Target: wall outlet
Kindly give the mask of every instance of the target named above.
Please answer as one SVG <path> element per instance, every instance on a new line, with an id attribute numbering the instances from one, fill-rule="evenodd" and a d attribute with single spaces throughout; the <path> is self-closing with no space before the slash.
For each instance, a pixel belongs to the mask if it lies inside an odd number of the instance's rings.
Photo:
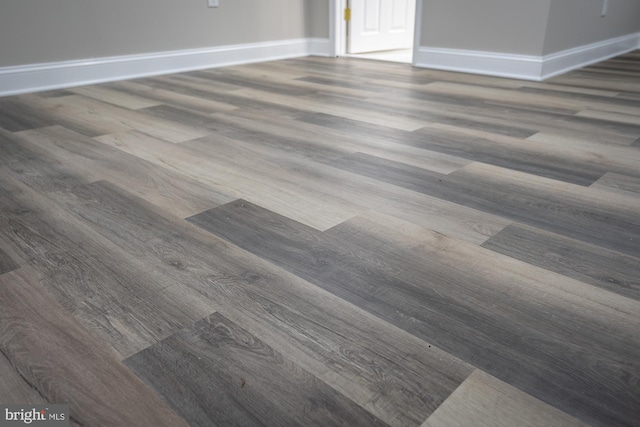
<path id="1" fill-rule="evenodd" d="M 212 8 L 216 8 L 219 7 L 219 0 L 208 0 L 208 7 Z"/>
<path id="2" fill-rule="evenodd" d="M 608 11 L 609 4 L 609 0 L 603 0 L 603 5 L 602 10 L 601 17 L 605 17 L 607 15 Z"/>

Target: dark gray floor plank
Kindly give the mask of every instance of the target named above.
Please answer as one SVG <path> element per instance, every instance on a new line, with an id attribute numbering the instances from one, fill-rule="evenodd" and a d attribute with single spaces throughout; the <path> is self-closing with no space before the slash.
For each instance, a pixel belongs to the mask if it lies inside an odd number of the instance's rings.
<path id="1" fill-rule="evenodd" d="M 439 257 L 432 252 L 415 260 L 401 250 L 368 236 L 355 233 L 344 224 L 322 233 L 244 201 L 239 201 L 207 211 L 188 220 L 244 248 L 427 341 L 434 340 L 449 352 L 528 392 L 570 413 L 601 425 L 616 421 L 623 425 L 632 425 L 631 419 L 617 413 L 631 413 L 638 390 L 618 373 L 621 368 L 633 377 L 638 373 L 629 363 L 640 355 L 640 350 L 620 336 L 606 336 L 609 326 L 590 318 L 588 313 L 555 311 L 553 320 L 547 317 L 543 299 L 512 298 L 502 305 L 499 300 L 512 281 L 523 281 L 516 273 L 499 277 L 491 273 L 459 270 L 459 265 L 473 260 L 463 257 L 451 259 L 446 252 Z M 593 370 L 595 360 L 608 360 L 612 357 L 625 359 Z M 576 349 L 584 346 L 601 355 L 594 358 Z M 602 369 L 612 375 L 606 386 L 600 383 Z M 475 288 L 484 290 L 483 301 L 471 296 Z M 580 384 L 588 384 L 589 395 L 581 393 Z M 629 338 L 630 330 L 623 327 L 620 332 Z M 592 407 L 591 411 L 581 410 L 584 405 Z"/>
<path id="2" fill-rule="evenodd" d="M 12 132 L 48 126 L 54 123 L 52 119 L 46 115 L 30 107 L 27 103 L 23 102 L 18 98 L 8 98 L 0 98 L 0 127 Z"/>
<path id="3" fill-rule="evenodd" d="M 126 425 L 186 426 L 185 422 L 168 407 L 164 401 L 119 361 L 116 354 L 84 329 L 37 281 L 37 277 L 24 269 L 0 276 L 0 357 L 6 357 L 22 378 L 49 403 L 69 403 L 71 419 L 81 425 L 120 426 Z"/>
<path id="4" fill-rule="evenodd" d="M 636 300 L 640 300 L 640 279 L 638 272 L 639 259 L 563 236 L 518 224 L 513 224 L 505 228 L 482 244 L 486 248 L 526 262 L 602 288 Z"/>
<path id="5" fill-rule="evenodd" d="M 284 426 L 313 425 L 383 426 L 387 424 L 376 418 L 346 397 L 337 392 L 279 352 L 223 316 L 216 313 L 198 322 L 191 328 L 183 330 L 155 345 L 127 359 L 126 363 L 143 379 L 160 393 L 191 426 L 272 425 Z"/>
<path id="6" fill-rule="evenodd" d="M 417 348 L 410 335 L 379 328 L 378 323 L 353 312 L 354 308 L 337 299 L 326 305 L 316 288 L 244 251 L 189 224 L 158 212 L 120 189 L 106 183 L 100 182 L 74 189 L 74 194 L 84 202 L 69 205 L 69 209 L 79 215 L 100 233 L 128 254 L 182 287 L 175 291 L 176 304 L 184 305 L 191 301 L 228 311 L 241 309 L 241 321 L 269 325 L 269 333 L 278 337 L 277 342 L 322 362 L 322 372 L 346 389 L 352 388 L 367 409 L 394 425 L 416 425 L 426 418 L 472 371 L 467 365 L 423 342 Z M 405 349 L 397 355 L 389 349 Z"/>
<path id="7" fill-rule="evenodd" d="M 611 204 L 607 205 L 603 199 L 600 203 L 591 203 L 578 194 L 571 199 L 562 194 L 531 186 L 511 182 L 507 179 L 478 173 L 471 176 L 462 169 L 446 176 L 411 166 L 360 153 L 356 153 L 333 162 L 336 167 L 373 178 L 489 213 L 494 214 L 556 233 L 597 245 L 640 258 L 640 219 L 635 213 L 631 214 L 624 208 Z M 640 204 L 636 204 L 635 212 L 640 208 Z"/>
<path id="8" fill-rule="evenodd" d="M 19 268 L 18 264 L 6 253 L 0 247 L 0 274 L 2 274 L 7 273 L 16 269 Z"/>
<path id="9" fill-rule="evenodd" d="M 31 149 L 23 144 L 20 137 L 0 129 L 0 168 L 14 178 L 42 192 L 50 192 L 66 189 L 89 182 L 76 174 L 66 169 L 58 162 L 51 159 L 43 158 L 38 152 Z"/>

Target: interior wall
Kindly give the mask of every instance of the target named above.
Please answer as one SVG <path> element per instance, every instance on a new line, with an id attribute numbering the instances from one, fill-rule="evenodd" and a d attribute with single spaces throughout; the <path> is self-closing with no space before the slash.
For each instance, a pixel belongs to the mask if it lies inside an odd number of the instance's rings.
<path id="1" fill-rule="evenodd" d="M 329 4 L 330 0 L 310 0 L 307 12 L 307 27 L 309 32 L 309 36 L 315 38 L 324 38 L 326 39 L 330 37 L 329 30 L 330 25 L 329 18 Z"/>
<path id="2" fill-rule="evenodd" d="M 108 0 L 16 0 L 2 2 L 0 14 L 0 67 L 157 52 L 311 37 L 323 33 L 313 26 L 308 25 L 310 12 L 322 9 L 314 3 L 325 0 L 220 0 L 220 8 L 207 8 L 207 0 Z"/>
<path id="3" fill-rule="evenodd" d="M 640 32 L 640 0 L 611 0 L 606 17 L 601 17 L 603 0 L 554 0 L 551 5 L 543 54 L 549 54 L 610 39 L 617 37 Z"/>
<path id="4" fill-rule="evenodd" d="M 551 0 L 423 0 L 422 16 L 421 46 L 478 51 L 540 56 L 543 51 L 546 28 Z"/>

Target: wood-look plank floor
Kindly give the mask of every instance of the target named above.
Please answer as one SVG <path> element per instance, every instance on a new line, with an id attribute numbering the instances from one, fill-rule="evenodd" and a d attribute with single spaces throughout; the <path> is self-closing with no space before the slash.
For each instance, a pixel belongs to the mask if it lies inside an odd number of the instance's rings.
<path id="1" fill-rule="evenodd" d="M 73 425 L 227 425 L 554 426 L 640 426 L 640 393 L 640 52 L 635 52 L 539 83 L 411 68 L 407 65 L 354 59 L 300 58 L 0 98 L 0 403 L 69 403 Z"/>

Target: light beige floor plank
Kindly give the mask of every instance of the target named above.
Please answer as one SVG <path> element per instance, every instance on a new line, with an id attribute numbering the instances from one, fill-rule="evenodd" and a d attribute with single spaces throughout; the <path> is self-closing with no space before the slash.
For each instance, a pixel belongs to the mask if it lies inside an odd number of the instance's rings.
<path id="1" fill-rule="evenodd" d="M 592 185 L 591 188 L 596 188 L 608 191 L 618 192 L 629 197 L 638 197 L 640 194 L 640 177 L 634 177 L 610 172 L 606 174 Z"/>
<path id="2" fill-rule="evenodd" d="M 207 135 L 207 133 L 181 124 L 160 120 L 135 111 L 128 110 L 99 101 L 75 95 L 47 100 L 48 109 L 58 115 L 91 127 L 97 127 L 102 134 L 106 134 L 124 131 L 138 130 L 171 142 L 181 142 Z"/>
<path id="3" fill-rule="evenodd" d="M 524 427 L 586 427 L 587 425 L 572 417 L 509 385 L 477 369 L 422 425 L 422 427 L 511 427 L 515 426 Z"/>
<path id="4" fill-rule="evenodd" d="M 250 200 L 321 230 L 327 229 L 355 215 L 363 209 L 349 203 L 337 204 L 326 204 L 314 194 L 302 192 L 293 185 L 275 185 L 268 179 L 260 177 L 248 170 L 239 169 L 216 157 L 205 158 L 196 156 L 178 145 L 173 145 L 137 132 L 108 135 L 96 138 L 97 140 L 201 182 L 217 190 L 236 197 Z"/>
<path id="5" fill-rule="evenodd" d="M 371 111 L 363 111 L 362 109 L 331 105 L 331 103 L 317 101 L 312 98 L 293 98 L 286 96 L 263 92 L 252 89 L 242 89 L 234 92 L 235 95 L 244 97 L 248 99 L 255 99 L 280 105 L 299 108 L 303 110 L 335 115 L 374 124 L 381 124 L 391 128 L 411 131 L 419 129 L 424 126 L 426 122 L 398 115 L 394 115 L 382 114 Z"/>
<path id="6" fill-rule="evenodd" d="M 156 102 L 150 106 L 163 104 L 178 105 L 198 111 L 213 113 L 218 112 L 231 111 L 237 109 L 237 107 L 226 103 L 216 101 L 215 99 L 208 99 L 192 96 L 158 88 L 150 87 L 136 81 L 123 81 L 121 82 L 111 83 L 109 86 L 133 93 L 140 97 L 155 101 L 148 102 Z"/>
<path id="7" fill-rule="evenodd" d="M 25 146 L 65 166 L 67 170 L 79 175 L 89 181 L 107 180 L 128 189 L 135 194 L 180 217 L 187 217 L 212 207 L 226 203 L 235 199 L 233 196 L 215 190 L 199 182 L 116 149 L 105 145 L 59 126 L 37 129 L 17 133 Z"/>

